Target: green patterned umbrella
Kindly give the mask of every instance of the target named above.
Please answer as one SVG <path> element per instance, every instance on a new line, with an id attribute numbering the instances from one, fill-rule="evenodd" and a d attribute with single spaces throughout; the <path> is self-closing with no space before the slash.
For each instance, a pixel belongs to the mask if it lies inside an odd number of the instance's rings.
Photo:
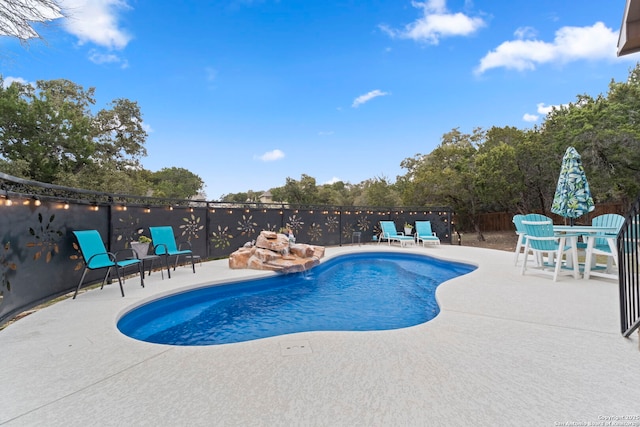
<path id="1" fill-rule="evenodd" d="M 551 209 L 550 211 L 566 218 L 570 218 L 572 226 L 574 219 L 594 210 L 595 208 L 579 153 L 572 147 L 568 147 L 563 158 L 560 174 Z"/>

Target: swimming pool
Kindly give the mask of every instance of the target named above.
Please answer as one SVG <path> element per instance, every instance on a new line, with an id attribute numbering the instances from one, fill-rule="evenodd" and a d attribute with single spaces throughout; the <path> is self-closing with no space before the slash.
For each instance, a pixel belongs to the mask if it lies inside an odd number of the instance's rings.
<path id="1" fill-rule="evenodd" d="M 224 285 L 211 286 L 171 295 L 140 306 L 125 314 L 118 322 L 118 329 L 127 336 L 152 343 L 179 345 L 209 345 L 239 342 L 305 331 L 363 331 L 397 329 L 423 323 L 435 317 L 440 311 L 435 299 L 435 291 L 438 285 L 450 279 L 473 271 L 476 267 L 466 264 L 440 260 L 422 255 L 378 252 L 366 252 L 339 256 L 326 261 L 308 272 L 278 276 Z"/>

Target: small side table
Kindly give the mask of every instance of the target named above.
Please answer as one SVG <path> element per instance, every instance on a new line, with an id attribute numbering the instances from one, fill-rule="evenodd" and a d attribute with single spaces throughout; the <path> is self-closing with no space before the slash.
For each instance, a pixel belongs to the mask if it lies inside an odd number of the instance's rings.
<path id="1" fill-rule="evenodd" d="M 352 235 L 352 243 L 353 245 L 356 239 L 357 239 L 359 247 L 361 244 L 361 232 L 353 232 Z"/>
<path id="2" fill-rule="evenodd" d="M 155 260 L 160 258 L 160 256 L 156 255 L 147 255 L 140 258 L 139 258 L 142 264 L 143 278 L 145 277 L 144 271 L 145 265 L 145 261 L 150 261 L 150 262 L 148 273 L 149 277 L 151 274 L 154 263 Z M 160 272 L 161 270 L 162 279 L 164 279 L 163 269 L 161 267 Z"/>
<path id="3" fill-rule="evenodd" d="M 200 255 L 190 255 L 192 256 L 187 255 L 187 259 L 192 259 L 195 265 L 195 263 L 197 263 L 201 265 L 202 260 Z"/>

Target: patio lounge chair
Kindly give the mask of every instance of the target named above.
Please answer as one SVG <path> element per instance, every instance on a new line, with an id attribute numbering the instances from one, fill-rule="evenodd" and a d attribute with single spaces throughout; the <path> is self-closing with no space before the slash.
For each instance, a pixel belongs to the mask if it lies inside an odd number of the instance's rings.
<path id="1" fill-rule="evenodd" d="M 423 246 L 427 243 L 439 245 L 440 244 L 440 240 L 437 236 L 432 230 L 430 221 L 415 221 L 415 227 L 416 231 L 415 236 L 416 243 L 422 242 Z"/>
<path id="2" fill-rule="evenodd" d="M 526 239 L 524 257 L 521 273 L 523 276 L 528 267 L 527 259 L 530 252 L 539 257 L 541 264 L 537 267 L 541 272 L 553 274 L 553 280 L 556 281 L 563 268 L 571 270 L 568 272 L 573 274 L 574 278 L 579 279 L 579 269 L 577 251 L 577 234 L 564 234 L 556 236 L 553 229 L 553 224 L 546 221 L 524 221 L 523 219 L 522 223 L 525 229 Z M 547 254 L 547 262 L 544 262 L 544 255 Z M 563 256 L 566 256 L 566 261 L 563 265 Z M 571 242 L 567 245 L 567 239 Z M 552 271 L 547 271 L 550 267 Z"/>
<path id="3" fill-rule="evenodd" d="M 176 256 L 174 267 L 175 272 L 180 256 L 184 256 L 190 258 L 193 272 L 195 273 L 194 255 L 192 251 L 190 242 L 183 242 L 178 245 L 177 246 L 173 231 L 172 226 L 160 226 L 156 227 L 149 227 L 154 253 L 164 259 L 168 273 L 168 277 L 171 278 L 168 258 L 172 256 Z M 190 249 L 182 249 L 182 244 L 187 244 Z"/>
<path id="4" fill-rule="evenodd" d="M 397 232 L 395 224 L 393 221 L 380 221 L 380 225 L 382 231 L 378 240 L 378 245 L 385 238 L 390 246 L 391 241 L 397 241 L 403 246 L 408 242 L 414 242 L 414 238 L 411 236 L 407 236 L 402 232 Z"/>
<path id="5" fill-rule="evenodd" d="M 144 282 L 142 268 L 142 263 L 133 255 L 133 259 L 129 259 L 118 261 L 115 254 L 107 252 L 101 237 L 97 230 L 81 230 L 73 232 L 77 240 L 78 244 L 85 266 L 84 270 L 73 297 L 75 299 L 88 271 L 106 268 L 107 271 L 102 282 L 102 290 L 112 268 L 115 268 L 122 296 L 125 297 L 124 293 L 120 269 L 124 270 L 125 267 L 137 265 L 139 270 L 141 281 L 141 286 L 144 287 Z"/>

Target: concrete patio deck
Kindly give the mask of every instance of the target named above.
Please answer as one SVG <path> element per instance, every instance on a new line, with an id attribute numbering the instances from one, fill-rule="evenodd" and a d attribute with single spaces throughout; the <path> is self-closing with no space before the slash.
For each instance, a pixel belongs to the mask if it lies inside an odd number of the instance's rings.
<path id="1" fill-rule="evenodd" d="M 550 278 L 531 274 L 521 276 L 509 252 L 454 246 L 402 248 L 379 245 L 327 248 L 327 257 L 350 251 L 386 250 L 424 253 L 446 259 L 474 263 L 478 270 L 439 286 L 437 296 L 442 312 L 432 321 L 406 329 L 372 332 L 308 332 L 227 345 L 199 347 L 176 347 L 139 342 L 118 333 L 116 319 L 135 305 L 181 288 L 261 276 L 263 272 L 228 269 L 226 260 L 201 263 L 195 276 L 189 268 L 178 268 L 170 280 L 153 273 L 142 290 L 136 277 L 126 281 L 124 299 L 115 285 L 93 290 L 38 311 L 0 331 L 0 391 L 0 425 L 13 426 L 172 426 L 251 425 L 385 426 L 464 425 L 483 426 L 513 425 L 524 426 L 593 425 L 640 425 L 640 351 L 637 333 L 627 340 L 619 332 L 618 288 L 614 280 L 576 280 L 565 275 L 554 283 Z M 304 344 L 308 352 L 286 351 Z"/>

